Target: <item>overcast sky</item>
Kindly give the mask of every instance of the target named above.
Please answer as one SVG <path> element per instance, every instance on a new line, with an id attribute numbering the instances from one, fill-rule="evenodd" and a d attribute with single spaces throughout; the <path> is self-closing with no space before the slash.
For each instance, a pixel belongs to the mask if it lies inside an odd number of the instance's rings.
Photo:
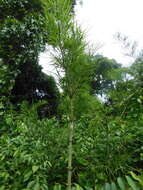
<path id="1" fill-rule="evenodd" d="M 143 48 L 143 27 L 142 23 L 143 15 L 143 0 L 82 0 L 83 2 L 82 6 L 78 3 L 75 9 L 76 13 L 76 19 L 81 27 L 86 33 L 86 40 L 95 47 L 100 43 L 102 46 L 99 51 L 99 52 L 108 57 L 116 59 L 120 63 L 124 65 L 130 65 L 131 59 L 123 55 L 123 51 L 120 47 L 119 43 L 114 39 L 114 35 L 118 32 L 128 36 L 131 40 L 135 40 L 139 42 L 139 48 Z M 49 70 L 48 58 L 48 54 L 41 54 L 40 59 L 40 64 L 44 67 L 44 71 Z"/>

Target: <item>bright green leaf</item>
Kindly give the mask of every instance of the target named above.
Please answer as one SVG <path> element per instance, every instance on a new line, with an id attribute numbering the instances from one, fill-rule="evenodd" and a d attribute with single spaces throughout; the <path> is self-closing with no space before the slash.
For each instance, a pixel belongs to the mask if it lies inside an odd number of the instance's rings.
<path id="1" fill-rule="evenodd" d="M 117 180 L 117 182 L 121 190 L 126 190 L 124 182 L 121 177 L 118 177 Z"/>
<path id="2" fill-rule="evenodd" d="M 111 190 L 117 190 L 117 187 L 115 183 L 113 182 L 111 185 Z"/>
<path id="3" fill-rule="evenodd" d="M 109 187 L 111 187 L 109 183 L 106 183 L 105 186 L 105 190 L 111 190 L 111 188 Z"/>
<path id="4" fill-rule="evenodd" d="M 141 176 L 137 176 L 134 172 L 130 172 L 130 173 L 135 180 L 139 181 L 142 186 L 143 186 L 143 180 L 139 177 Z"/>
<path id="5" fill-rule="evenodd" d="M 39 166 L 32 166 L 32 170 L 34 174 L 39 168 Z"/>
<path id="6" fill-rule="evenodd" d="M 37 182 L 34 186 L 33 190 L 40 190 L 40 184 Z"/>
<path id="7" fill-rule="evenodd" d="M 129 185 L 131 186 L 133 190 L 139 190 L 141 188 L 137 187 L 136 183 L 132 180 L 130 176 L 125 176 Z"/>

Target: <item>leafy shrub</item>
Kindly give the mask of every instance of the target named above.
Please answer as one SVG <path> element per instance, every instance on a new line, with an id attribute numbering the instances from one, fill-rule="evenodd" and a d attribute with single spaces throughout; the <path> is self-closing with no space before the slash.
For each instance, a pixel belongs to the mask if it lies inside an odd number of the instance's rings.
<path id="1" fill-rule="evenodd" d="M 47 119 L 39 120 L 35 111 L 37 105 L 31 108 L 23 104 L 21 107 L 21 112 L 18 114 L 9 111 L 4 115 L 3 120 L 3 131 L 1 131 L 0 142 L 0 175 L 1 189 L 13 189 L 17 190 L 22 189 L 43 189 L 41 190 L 48 189 L 48 185 L 53 184 L 59 181 L 59 177 L 66 181 L 63 175 L 61 170 L 65 170 L 64 175 L 66 170 L 66 163 L 65 159 L 64 154 L 66 154 L 66 146 L 67 142 L 66 135 L 66 129 L 59 126 L 59 123 L 54 118 L 49 120 Z M 62 177 L 57 174 L 60 169 L 59 175 L 62 175 Z M 60 143 L 62 138 L 62 144 Z"/>
<path id="2" fill-rule="evenodd" d="M 0 123 L 0 178 L 1 184 L 0 188 L 4 190 L 11 189 L 37 189 L 41 188 L 42 190 L 48 188 L 53 189 L 53 185 L 57 183 L 61 184 L 61 188 L 65 190 L 67 174 L 67 160 L 68 128 L 66 119 L 58 120 L 54 118 L 50 119 L 46 119 L 39 120 L 36 110 L 39 104 L 34 104 L 31 108 L 28 104 L 24 103 L 20 105 L 19 112 L 15 111 L 13 107 L 9 106 L 9 111 L 8 109 L 2 112 Z M 124 120 L 118 117 L 114 118 L 111 116 L 107 118 L 102 109 L 96 113 L 95 117 L 85 116 L 76 122 L 75 135 L 73 141 L 74 150 L 73 155 L 73 183 L 79 184 L 86 189 L 85 187 L 92 187 L 97 186 L 101 187 L 106 183 L 110 184 L 118 178 L 118 176 L 127 176 L 129 171 L 140 168 L 140 166 L 136 164 L 142 161 L 142 134 L 143 130 L 142 125 L 142 119 L 134 121 L 134 123 L 129 120 Z"/>

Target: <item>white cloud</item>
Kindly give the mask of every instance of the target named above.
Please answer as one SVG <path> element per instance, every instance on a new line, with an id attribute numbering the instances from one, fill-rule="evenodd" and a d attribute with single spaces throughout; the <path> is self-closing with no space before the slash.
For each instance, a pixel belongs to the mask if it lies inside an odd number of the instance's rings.
<path id="1" fill-rule="evenodd" d="M 101 51 L 105 56 L 109 56 L 109 57 L 117 59 L 117 61 L 127 64 L 129 63 L 130 59 L 126 57 L 124 57 L 121 50 L 115 41 L 113 37 L 115 33 L 120 32 L 128 36 L 132 40 L 136 40 L 140 42 L 139 46 L 143 46 L 143 30 L 142 23 L 143 13 L 142 9 L 143 5 L 143 1 L 141 0 L 83 0 L 83 6 L 77 5 L 76 10 L 76 19 L 83 29 L 87 31 L 87 41 L 94 42 L 95 44 L 99 42 L 104 45 Z"/>
<path id="2" fill-rule="evenodd" d="M 113 58 L 125 65 L 129 64 L 131 60 L 123 55 L 121 49 L 118 45 L 113 38 L 113 35 L 118 32 L 120 32 L 128 36 L 132 40 L 138 41 L 141 48 L 143 45 L 143 28 L 142 24 L 143 12 L 142 10 L 143 6 L 143 0 L 83 0 L 83 6 L 77 5 L 75 9 L 76 11 L 76 19 L 80 25 L 81 25 L 82 29 L 86 31 L 86 40 L 96 45 L 98 43 L 104 44 L 100 51 L 102 53 L 109 58 Z M 50 66 L 49 56 L 45 54 L 41 54 L 40 59 L 40 63 L 44 68 L 45 72 L 49 71 L 53 72 L 53 67 Z"/>

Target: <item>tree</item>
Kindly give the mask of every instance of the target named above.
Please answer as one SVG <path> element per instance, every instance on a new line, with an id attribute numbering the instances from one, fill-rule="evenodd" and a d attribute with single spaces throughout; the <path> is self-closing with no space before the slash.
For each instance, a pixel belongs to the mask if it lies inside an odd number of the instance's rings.
<path id="1" fill-rule="evenodd" d="M 134 78 L 135 82 L 136 82 L 136 86 L 141 87 L 143 87 L 142 82 L 143 84 L 143 58 L 141 54 L 140 58 L 139 56 L 132 65 L 131 68 L 131 73 Z"/>
<path id="2" fill-rule="evenodd" d="M 39 107 L 40 110 L 38 110 L 42 113 L 41 117 L 47 116 L 51 116 L 56 115 L 57 111 L 58 104 L 60 96 L 59 95 L 59 91 L 56 85 L 54 78 L 43 73 L 42 70 L 41 66 L 40 66 L 34 62 L 28 62 L 26 63 L 20 64 L 19 71 L 20 71 L 19 75 L 15 78 L 15 83 L 11 91 L 11 98 L 10 98 L 13 104 L 21 103 L 23 101 L 27 100 L 30 104 L 35 103 L 40 100 L 44 100 L 48 102 L 43 105 Z M 42 106 L 44 110 L 42 112 Z"/>
<path id="3" fill-rule="evenodd" d="M 101 55 L 96 55 L 91 58 L 94 63 L 93 74 L 93 78 L 91 84 L 91 93 L 93 94 L 97 94 L 101 95 L 106 94 L 108 90 L 112 89 L 114 86 L 113 81 L 111 77 L 111 72 L 120 68 L 121 68 L 121 65 L 114 60 L 115 59 L 110 59 Z"/>
<path id="4" fill-rule="evenodd" d="M 54 80 L 52 77 L 46 76 L 46 74 L 42 73 L 41 68 L 38 64 L 38 58 L 39 54 L 43 49 L 48 40 L 47 27 L 45 23 L 46 19 L 44 9 L 44 1 L 38 0 L 29 0 L 31 1 L 24 0 L 20 1 L 16 0 L 0 0 L 0 12 L 2 13 L 0 17 L 1 22 L 0 27 L 0 58 L 2 59 L 1 66 L 6 69 L 3 73 L 5 76 L 5 82 L 1 83 L 0 95 L 13 96 L 12 101 L 13 103 L 17 103 L 23 100 L 27 100 L 30 102 L 34 102 L 38 100 L 49 100 L 49 108 L 52 115 L 56 113 L 58 103 L 59 93 Z"/>
<path id="5" fill-rule="evenodd" d="M 57 0 L 53 2 L 49 0 L 52 11 L 51 14 L 47 14 L 47 19 L 52 27 L 51 29 L 50 38 L 54 48 L 55 53 L 54 60 L 55 69 L 59 71 L 58 73 L 63 72 L 65 77 L 61 81 L 61 86 L 63 90 L 64 98 L 67 109 L 66 108 L 66 113 L 68 121 L 69 129 L 69 137 L 68 160 L 68 180 L 67 184 L 68 186 L 68 190 L 71 190 L 72 168 L 73 142 L 73 131 L 75 127 L 75 114 L 74 109 L 75 107 L 74 102 L 78 95 L 81 89 L 87 89 L 88 83 L 91 76 L 92 62 L 89 62 L 86 54 L 85 53 L 85 46 L 83 33 L 81 31 L 74 22 L 70 13 L 71 7 L 71 2 L 68 0 Z"/>
<path id="6" fill-rule="evenodd" d="M 41 0 L 36 1 L 34 0 L 29 0 L 31 1 L 24 0 L 20 1 L 16 0 L 10 1 L 12 0 L 0 0 L 0 13 L 1 11 L 0 20 L 0 55 L 0 59 L 2 59 L 2 63 L 6 68 L 7 66 L 7 75 L 14 81 L 15 78 L 18 73 L 19 64 L 27 62 L 33 61 L 37 62 L 38 58 L 38 54 L 43 48 L 45 36 L 45 18 L 43 9 L 43 5 Z M 8 74 L 11 73 L 10 75 Z"/>

